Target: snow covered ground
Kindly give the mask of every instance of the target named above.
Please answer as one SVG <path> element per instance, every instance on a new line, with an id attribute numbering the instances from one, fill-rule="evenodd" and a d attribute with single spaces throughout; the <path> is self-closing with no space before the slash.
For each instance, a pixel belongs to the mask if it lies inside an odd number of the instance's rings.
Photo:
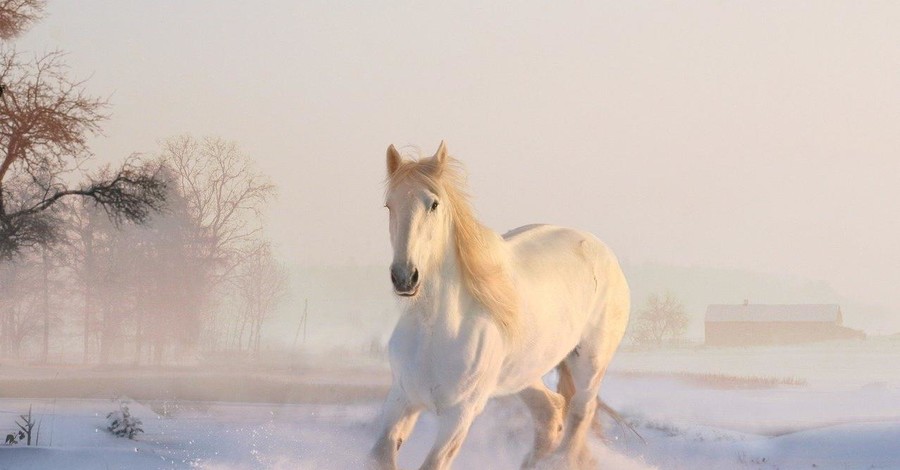
<path id="1" fill-rule="evenodd" d="M 605 383 L 601 396 L 630 421 L 646 442 L 612 421 L 606 420 L 607 442 L 593 436 L 592 445 L 604 469 L 731 469 L 735 468 L 794 469 L 900 469 L 900 383 L 897 379 L 897 355 L 888 354 L 883 361 L 847 375 L 847 380 L 825 369 L 836 348 L 869 358 L 896 348 L 877 342 L 861 346 L 812 346 L 800 349 L 811 361 L 819 350 L 818 366 L 805 368 L 816 373 L 801 375 L 805 362 L 797 362 L 793 370 L 782 361 L 772 367 L 806 385 L 781 385 L 759 388 L 750 381 L 696 380 L 694 376 L 671 374 L 680 368 L 664 369 L 658 353 L 623 353 Z M 105 415 L 118 407 L 111 399 L 0 398 L 0 431 L 12 430 L 15 417 L 32 405 L 41 422 L 40 447 L 0 446 L 0 469 L 206 468 L 211 469 L 358 469 L 369 445 L 383 387 L 384 368 L 374 367 L 363 380 L 378 382 L 368 397 L 355 392 L 351 400 L 312 398 L 313 403 L 274 404 L 171 400 L 142 400 L 130 403 L 132 413 L 143 420 L 145 432 L 135 441 L 114 437 L 105 431 Z M 495 399 L 474 426 L 454 468 L 463 469 L 516 469 L 531 442 L 531 419 L 523 405 L 513 398 Z M 761 363 L 780 356 L 782 350 L 686 351 L 668 354 L 694 358 L 688 371 L 737 375 L 771 375 L 756 372 Z M 401 452 L 401 468 L 416 468 L 430 446 L 436 427 L 434 418 L 426 414 Z M 357 378 L 334 375 L 335 393 Z M 314 378 L 316 383 L 329 382 L 324 372 Z M 667 362 L 677 366 L 682 359 Z M 743 353 L 744 361 L 734 359 Z"/>

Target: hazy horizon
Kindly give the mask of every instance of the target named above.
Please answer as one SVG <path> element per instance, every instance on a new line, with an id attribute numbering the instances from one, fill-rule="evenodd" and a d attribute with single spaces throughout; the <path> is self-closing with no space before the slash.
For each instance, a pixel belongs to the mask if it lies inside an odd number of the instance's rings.
<path id="1" fill-rule="evenodd" d="M 900 41 L 900 2 L 736 0 L 465 3 L 192 0 L 188 2 L 0 0 L 0 299 L 0 429 L 7 429 L 0 468 L 209 468 L 596 468 L 900 468 L 900 298 Z M 565 230 L 523 230 L 511 249 L 486 244 L 453 189 L 422 205 L 393 154 L 392 228 L 400 253 L 394 270 L 384 189 L 388 145 L 409 156 L 430 157 L 442 141 L 464 167 L 477 219 L 500 234 L 536 222 L 572 227 L 597 235 L 616 255 Z M 457 264 L 425 252 L 448 248 L 447 229 L 460 237 Z M 505 280 L 496 263 L 518 270 Z M 95 158 L 83 161 L 85 136 Z"/>
<path id="2" fill-rule="evenodd" d="M 48 3 L 46 18 L 13 43 L 23 52 L 65 49 L 74 76 L 89 77 L 88 90 L 112 98 L 112 118 L 103 125 L 106 136 L 91 141 L 99 161 L 117 160 L 133 152 L 155 153 L 158 141 L 177 134 L 215 135 L 238 142 L 279 187 L 280 197 L 268 213 L 268 233 L 283 261 L 302 266 L 387 264 L 390 249 L 381 197 L 386 145 L 416 145 L 429 156 L 443 138 L 468 170 L 475 207 L 484 223 L 500 232 L 528 223 L 545 222 L 588 229 L 610 245 L 625 263 L 726 268 L 825 282 L 842 296 L 897 312 L 900 304 L 892 295 L 900 279 L 900 187 L 900 86 L 900 3 L 794 2 L 601 3 L 578 7 L 527 2 L 504 6 L 339 5 L 327 2 L 258 5 L 202 1 L 186 3 L 106 3 L 93 1 Z"/>

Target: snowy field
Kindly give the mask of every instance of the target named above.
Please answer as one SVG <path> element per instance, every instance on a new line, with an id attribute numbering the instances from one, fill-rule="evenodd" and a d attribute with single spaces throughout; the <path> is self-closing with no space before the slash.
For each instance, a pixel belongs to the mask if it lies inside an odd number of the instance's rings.
<path id="1" fill-rule="evenodd" d="M 856 343 L 836 343 L 786 348 L 734 350 L 692 349 L 662 352 L 622 352 L 601 392 L 606 401 L 624 415 L 646 442 L 613 421 L 605 419 L 606 442 L 594 435 L 592 445 L 604 469 L 832 468 L 837 469 L 900 468 L 900 340 L 879 339 Z M 213 469 L 357 469 L 371 442 L 372 429 L 388 377 L 384 365 L 373 362 L 367 369 L 343 372 L 264 373 L 244 379 L 241 383 L 259 382 L 266 395 L 288 397 L 281 404 L 137 398 L 130 402 L 132 413 L 143 420 L 145 432 L 134 441 L 114 437 L 105 431 L 105 415 L 117 407 L 115 402 L 94 390 L 95 398 L 14 398 L 0 390 L 0 431 L 12 430 L 15 417 L 32 405 L 41 422 L 41 446 L 0 446 L 0 469 L 208 468 Z M 514 397 L 494 400 L 474 426 L 454 467 L 460 469 L 516 469 L 531 441 L 531 417 Z M 435 432 L 435 420 L 426 414 L 401 452 L 401 468 L 416 468 L 428 449 Z M 3 368 L 0 378 L 7 384 L 24 373 Z M 191 381 L 196 376 L 183 371 L 168 380 L 169 384 Z M 228 380 L 208 378 L 220 382 L 199 382 L 202 388 L 228 387 Z M 293 392 L 285 395 L 263 385 L 274 380 Z M 197 392 L 186 385 L 173 395 L 189 396 Z M 775 384 L 748 378 L 753 376 L 775 378 Z M 164 396 L 171 386 L 152 393 Z"/>

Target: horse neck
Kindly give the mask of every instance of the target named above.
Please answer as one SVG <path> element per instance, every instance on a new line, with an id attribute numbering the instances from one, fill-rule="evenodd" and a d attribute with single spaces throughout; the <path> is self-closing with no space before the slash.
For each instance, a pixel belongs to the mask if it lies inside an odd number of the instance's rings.
<path id="1" fill-rule="evenodd" d="M 471 301 L 471 297 L 464 285 L 457 255 L 455 232 L 452 228 L 443 255 L 434 268 L 434 274 L 424 281 L 423 288 L 423 301 L 421 307 L 426 315 L 434 319 L 439 318 L 454 325 L 461 317 L 462 311 Z"/>

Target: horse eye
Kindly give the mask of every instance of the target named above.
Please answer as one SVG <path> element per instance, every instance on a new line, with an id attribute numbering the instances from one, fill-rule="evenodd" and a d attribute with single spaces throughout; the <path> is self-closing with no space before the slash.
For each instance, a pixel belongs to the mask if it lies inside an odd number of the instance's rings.
<path id="1" fill-rule="evenodd" d="M 439 202 L 438 201 L 434 201 L 431 206 L 430 211 L 432 211 L 432 212 L 436 210 L 439 204 Z"/>

